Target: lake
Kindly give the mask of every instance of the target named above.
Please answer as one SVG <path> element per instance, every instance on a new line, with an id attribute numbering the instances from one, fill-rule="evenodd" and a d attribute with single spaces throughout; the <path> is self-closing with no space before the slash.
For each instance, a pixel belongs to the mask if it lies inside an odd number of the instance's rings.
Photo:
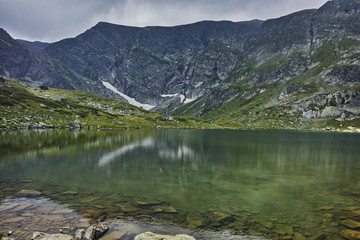
<path id="1" fill-rule="evenodd" d="M 13 131 L 0 133 L 0 230 L 6 231 L 13 230 L 15 237 L 26 238 L 35 230 L 54 232 L 60 231 L 70 232 L 99 221 L 108 221 L 112 223 L 112 233 L 126 231 L 117 239 L 131 239 L 136 233 L 149 230 L 171 234 L 183 232 L 201 239 L 217 238 L 236 239 L 302 239 L 314 237 L 321 239 L 340 239 L 341 232 L 360 220 L 360 134 L 321 133 L 282 131 L 191 130 L 167 129 L 141 129 L 143 130 L 93 131 L 50 130 L 46 131 Z"/>

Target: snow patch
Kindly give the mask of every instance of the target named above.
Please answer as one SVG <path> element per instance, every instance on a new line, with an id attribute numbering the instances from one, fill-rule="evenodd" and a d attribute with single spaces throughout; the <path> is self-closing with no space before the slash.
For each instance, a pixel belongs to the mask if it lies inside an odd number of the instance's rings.
<path id="1" fill-rule="evenodd" d="M 203 83 L 204 82 L 199 82 L 195 85 L 195 89 L 196 88 L 200 87 Z"/>
<path id="2" fill-rule="evenodd" d="M 180 102 L 183 103 L 186 97 L 184 95 L 180 94 Z"/>
<path id="3" fill-rule="evenodd" d="M 194 101 L 198 98 L 186 98 L 184 102 L 184 104 L 186 104 Z"/>
<path id="4" fill-rule="evenodd" d="M 174 97 L 178 95 L 179 94 L 165 94 L 163 95 L 160 96 L 166 98 L 173 97 Z"/>
<path id="5" fill-rule="evenodd" d="M 150 105 L 148 104 L 144 104 L 137 101 L 133 98 L 130 97 L 123 93 L 119 91 L 111 84 L 107 82 L 103 81 L 102 80 L 102 84 L 108 89 L 114 92 L 114 93 L 118 94 L 127 100 L 129 104 L 131 104 L 135 106 L 140 107 L 147 110 L 154 108 L 155 106 Z"/>

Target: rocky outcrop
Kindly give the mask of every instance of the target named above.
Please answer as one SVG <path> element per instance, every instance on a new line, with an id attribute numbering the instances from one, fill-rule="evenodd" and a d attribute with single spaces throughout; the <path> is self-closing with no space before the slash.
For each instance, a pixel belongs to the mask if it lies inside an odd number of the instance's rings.
<path id="1" fill-rule="evenodd" d="M 351 120 L 359 118 L 360 112 L 360 96 L 358 92 L 354 90 L 349 90 L 347 91 L 342 91 L 332 94 L 318 94 L 309 99 L 299 102 L 293 106 L 293 112 L 299 111 L 303 111 L 302 115 L 304 119 L 310 119 L 327 118 L 336 117 L 336 120 L 339 121 Z"/>

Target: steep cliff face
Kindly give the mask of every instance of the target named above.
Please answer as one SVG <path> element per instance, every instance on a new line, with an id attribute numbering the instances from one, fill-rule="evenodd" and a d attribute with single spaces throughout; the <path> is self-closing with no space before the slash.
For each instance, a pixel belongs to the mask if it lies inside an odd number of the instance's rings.
<path id="1" fill-rule="evenodd" d="M 109 82 L 121 92 L 135 99 L 140 102 L 150 104 L 155 106 L 167 100 L 170 97 L 161 97 L 180 94 L 186 97 L 181 99 L 194 99 L 202 95 L 219 84 L 227 78 L 236 65 L 238 58 L 237 49 L 242 38 L 254 31 L 260 26 L 261 21 L 254 21 L 241 23 L 223 22 L 211 22 L 207 21 L 184 26 L 172 27 L 154 27 L 140 28 L 121 26 L 102 22 L 74 39 L 67 39 L 51 45 L 45 49 L 47 55 L 65 65 L 69 69 L 78 75 L 87 79 L 90 84 L 101 86 L 102 82 Z M 106 94 L 104 91 L 99 94 Z"/>
<path id="2" fill-rule="evenodd" d="M 0 75 L 8 77 L 20 78 L 24 78 L 33 60 L 30 52 L 27 48 L 20 44 L 11 37 L 4 29 L 0 29 Z"/>
<path id="3" fill-rule="evenodd" d="M 343 115 L 356 119 L 357 113 L 348 111 L 344 105 L 330 106 L 336 108 L 337 115 L 316 113 L 309 117 L 309 111 L 323 111 L 322 107 L 313 105 L 324 95 L 338 96 L 349 90 L 353 91 L 351 106 L 356 108 L 360 70 L 360 0 L 334 0 L 328 2 L 319 9 L 307 10 L 263 22 L 257 20 L 237 23 L 225 21 L 219 22 L 206 21 L 182 26 L 170 27 L 148 27 L 142 28 L 122 26 L 102 22 L 76 37 L 48 45 L 41 51 L 33 52 L 15 41 L 2 30 L 0 36 L 2 40 L 0 46 L 3 50 L 1 57 L 1 75 L 48 85 L 54 87 L 79 89 L 129 102 L 150 109 L 166 113 L 185 114 L 202 117 L 216 121 L 251 126 L 255 123 L 270 124 L 271 118 L 275 119 L 277 126 L 288 118 L 294 123 L 302 124 L 309 119 L 339 119 Z"/>

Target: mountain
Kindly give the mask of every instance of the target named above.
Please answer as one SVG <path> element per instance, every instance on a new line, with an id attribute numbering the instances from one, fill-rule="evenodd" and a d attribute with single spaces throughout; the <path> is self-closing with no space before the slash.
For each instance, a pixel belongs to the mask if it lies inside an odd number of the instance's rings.
<path id="1" fill-rule="evenodd" d="M 34 52 L 39 52 L 45 48 L 49 45 L 50 45 L 50 43 L 37 41 L 32 42 L 30 41 L 20 39 L 16 39 L 16 41 L 17 41 L 26 47 L 30 50 Z"/>
<path id="2" fill-rule="evenodd" d="M 336 128 L 360 126 L 360 87 L 360 0 L 334 0 L 326 3 L 321 8 L 301 11 L 280 18 L 263 21 L 234 22 L 224 21 L 219 22 L 205 21 L 187 25 L 171 27 L 146 27 L 142 28 L 123 26 L 102 22 L 74 38 L 66 39 L 48 45 L 40 51 L 34 51 L 15 41 L 2 30 L 0 34 L 0 74 L 9 78 L 14 78 L 58 88 L 83 90 L 104 96 L 122 100 L 144 108 L 165 113 L 196 116 L 223 124 L 229 124 L 243 127 L 270 128 L 320 128 L 327 127 Z"/>

